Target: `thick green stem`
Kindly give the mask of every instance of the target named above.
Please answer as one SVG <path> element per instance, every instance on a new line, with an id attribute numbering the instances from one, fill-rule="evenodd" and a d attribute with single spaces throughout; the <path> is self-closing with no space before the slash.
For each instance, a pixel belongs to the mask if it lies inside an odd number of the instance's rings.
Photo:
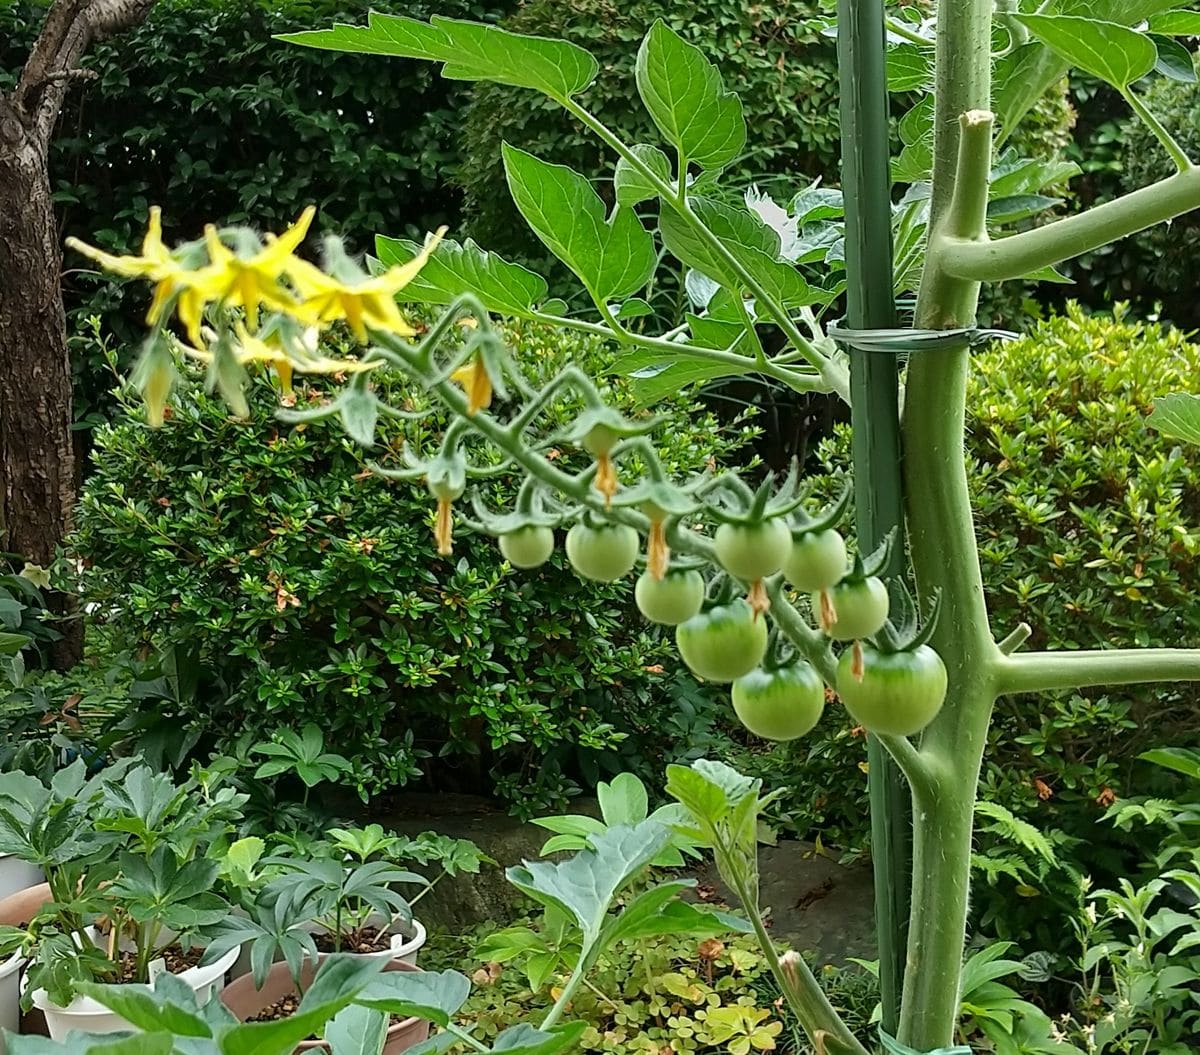
<path id="1" fill-rule="evenodd" d="M 952 1043 L 958 1011 L 958 983 L 966 926 L 974 797 L 995 693 L 994 669 L 1001 656 L 989 630 L 967 483 L 963 438 L 968 351 L 964 348 L 918 353 L 910 365 L 904 426 L 909 535 L 914 573 L 922 596 L 939 589 L 943 606 L 932 643 L 947 664 L 949 693 L 944 709 L 924 733 L 919 753 L 930 777 L 925 785 L 914 785 L 914 870 L 913 903 L 899 1040 L 923 1052 Z"/>
<path id="2" fill-rule="evenodd" d="M 999 663 L 997 669 L 998 690 L 1002 694 L 1009 694 L 1078 689 L 1091 686 L 1140 684 L 1157 682 L 1200 681 L 1200 649 L 1149 648 L 1145 649 L 1046 652 L 1007 655 Z"/>
<path id="3" fill-rule="evenodd" d="M 1073 216 L 998 240 L 947 239 L 935 249 L 936 266 L 946 275 L 969 282 L 994 281 L 1017 278 L 1086 253 L 1200 207 L 1200 168 L 1193 167 L 1151 185 Z"/>

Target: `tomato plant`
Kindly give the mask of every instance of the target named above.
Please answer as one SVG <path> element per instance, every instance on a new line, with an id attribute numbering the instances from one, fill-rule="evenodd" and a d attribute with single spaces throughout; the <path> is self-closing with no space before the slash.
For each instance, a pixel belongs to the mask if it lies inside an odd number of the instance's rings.
<path id="1" fill-rule="evenodd" d="M 882 580 L 874 576 L 851 576 L 842 580 L 830 589 L 815 594 L 812 600 L 814 611 L 818 612 L 821 628 L 832 640 L 848 641 L 866 638 L 878 632 L 887 620 L 889 609 L 888 591 Z"/>
<path id="2" fill-rule="evenodd" d="M 775 574 L 783 565 L 792 547 L 792 535 L 786 523 L 781 517 L 753 523 L 724 523 L 718 527 L 715 537 L 715 550 L 718 562 L 729 573 L 746 582 L 753 582 Z"/>
<path id="3" fill-rule="evenodd" d="M 624 524 L 591 524 L 580 522 L 571 527 L 566 540 L 566 552 L 572 566 L 580 576 L 598 581 L 609 582 L 622 578 L 633 568 L 637 558 L 639 545 L 637 531 Z"/>
<path id="4" fill-rule="evenodd" d="M 554 549 L 555 541 L 553 529 L 543 526 L 529 525 L 499 536 L 499 547 L 504 557 L 515 567 L 523 569 L 532 569 L 543 565 L 550 557 Z"/>
<path id="5" fill-rule="evenodd" d="M 836 684 L 838 695 L 855 721 L 871 732 L 899 736 L 911 736 L 925 728 L 939 712 L 945 700 L 948 682 L 947 670 L 940 656 L 929 645 L 919 645 L 914 649 L 894 652 L 882 651 L 866 642 L 843 653 L 839 660 Z"/>

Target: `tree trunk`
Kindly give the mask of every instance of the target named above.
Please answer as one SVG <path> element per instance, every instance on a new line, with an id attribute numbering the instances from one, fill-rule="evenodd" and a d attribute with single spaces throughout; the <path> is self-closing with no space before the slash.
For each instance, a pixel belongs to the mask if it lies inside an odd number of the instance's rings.
<path id="1" fill-rule="evenodd" d="M 65 318 L 60 287 L 61 260 L 44 144 L 29 135 L 0 99 L 0 409 L 0 549 L 47 568 L 70 528 L 76 483 L 72 428 L 72 390 Z M 76 620 L 61 626 L 64 636 L 54 652 L 55 666 L 64 667 L 80 660 L 83 630 Z M 69 597 L 58 595 L 50 598 L 53 609 L 65 615 L 70 607 Z"/>

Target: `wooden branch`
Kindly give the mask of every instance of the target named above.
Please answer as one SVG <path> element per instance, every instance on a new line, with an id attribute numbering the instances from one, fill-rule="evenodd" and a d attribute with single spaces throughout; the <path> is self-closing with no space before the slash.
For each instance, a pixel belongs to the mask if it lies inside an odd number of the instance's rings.
<path id="1" fill-rule="evenodd" d="M 10 99 L 13 110 L 20 115 L 27 134 L 43 147 L 47 146 L 71 83 L 87 74 L 77 68 L 79 62 L 93 43 L 140 24 L 154 5 L 155 0 L 55 0 Z"/>

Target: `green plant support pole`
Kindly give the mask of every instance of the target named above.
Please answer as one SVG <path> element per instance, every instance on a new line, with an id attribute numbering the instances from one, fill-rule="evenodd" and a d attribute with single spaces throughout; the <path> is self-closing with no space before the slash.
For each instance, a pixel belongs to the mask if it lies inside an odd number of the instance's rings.
<path id="1" fill-rule="evenodd" d="M 883 0 L 838 0 L 838 46 L 843 179 L 848 283 L 846 325 L 851 328 L 889 328 L 896 325 L 893 277 L 889 117 L 886 71 L 885 13 Z M 850 375 L 857 534 L 861 551 L 871 551 L 894 529 L 897 534 L 891 574 L 903 567 L 901 456 L 897 361 L 894 355 L 851 350 Z M 911 866 L 911 808 L 908 792 L 897 766 L 873 736 L 868 742 L 870 806 L 883 1029 L 896 1034 L 905 957 Z"/>

